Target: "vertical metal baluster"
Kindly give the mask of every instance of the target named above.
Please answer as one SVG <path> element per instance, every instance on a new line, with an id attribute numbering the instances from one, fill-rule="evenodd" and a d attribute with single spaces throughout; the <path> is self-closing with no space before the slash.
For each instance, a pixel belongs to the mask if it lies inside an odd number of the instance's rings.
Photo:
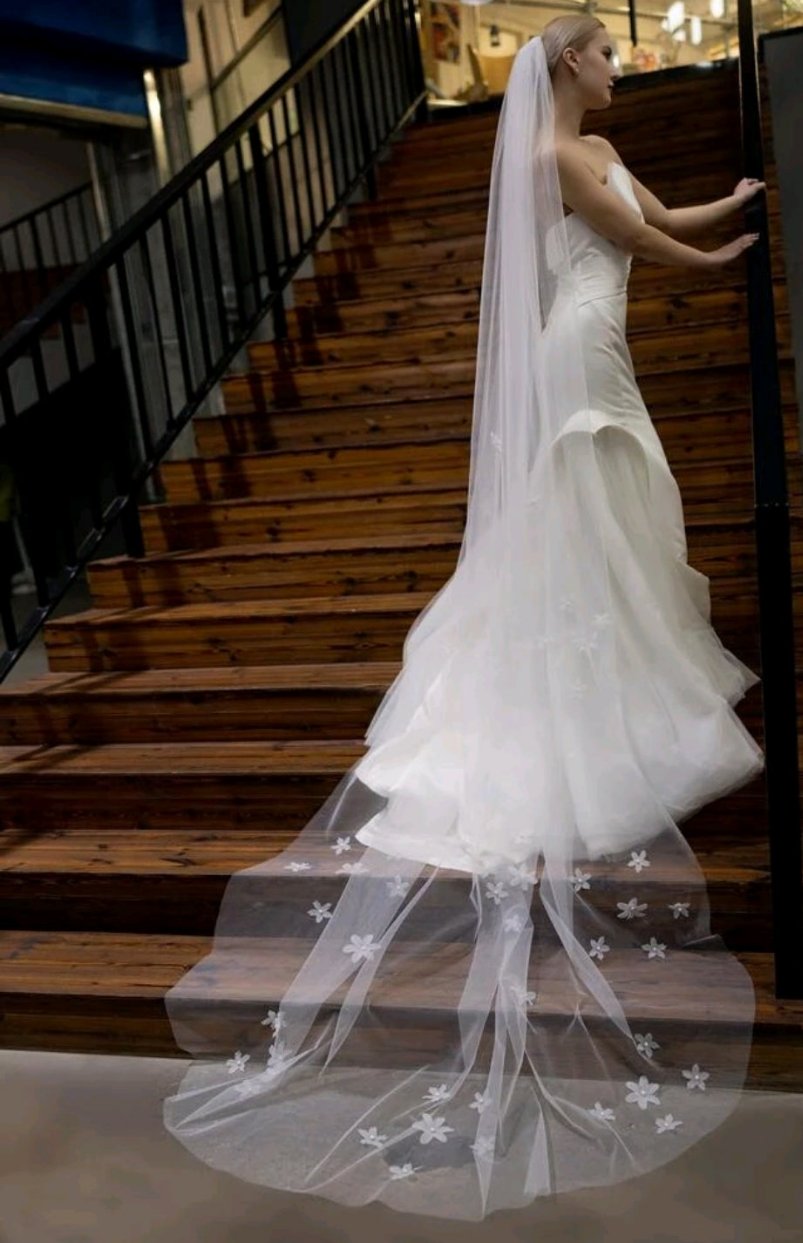
<path id="1" fill-rule="evenodd" d="M 403 93 L 403 112 L 406 112 L 414 97 L 414 78 L 408 27 L 406 19 L 406 11 L 405 0 L 391 0 L 391 9 L 395 33 L 395 41 L 397 49 L 397 58 L 402 79 Z"/>
<path id="2" fill-rule="evenodd" d="M 231 196 L 231 190 L 225 162 L 226 158 L 224 153 L 217 162 L 220 169 L 224 208 L 228 235 L 228 250 L 240 327 L 246 322 L 247 316 L 244 298 L 243 277 L 238 250 L 239 241 Z"/>
<path id="3" fill-rule="evenodd" d="M 311 168 L 307 141 L 309 102 L 307 97 L 306 104 L 303 97 L 307 95 L 306 89 L 302 92 L 302 86 L 306 87 L 306 78 L 298 82 L 296 88 L 296 95 L 298 103 L 299 130 L 304 176 L 309 212 L 309 228 L 306 240 L 314 234 L 317 222 L 317 218 L 312 185 Z"/>
<path id="4" fill-rule="evenodd" d="M 67 365 L 69 384 L 80 377 L 81 370 L 76 348 L 72 318 L 72 305 L 60 317 L 61 338 L 63 343 Z M 99 529 L 103 522 L 103 511 L 99 489 L 93 479 L 90 489 L 89 501 L 91 518 L 95 529 Z"/>
<path id="5" fill-rule="evenodd" d="M 383 0 L 381 10 L 388 66 L 391 84 L 393 116 L 393 128 L 397 125 L 404 112 L 404 86 L 400 69 L 400 51 L 397 47 L 397 40 L 394 18 L 394 0 Z"/>
<path id="6" fill-rule="evenodd" d="M 237 166 L 243 217 L 245 224 L 246 240 L 252 277 L 252 285 L 254 296 L 253 311 L 257 310 L 261 304 L 260 273 L 260 267 L 251 208 L 248 180 L 243 158 L 240 137 L 235 141 L 235 154 Z"/>
<path id="7" fill-rule="evenodd" d="M 157 346 L 165 403 L 166 422 L 169 426 L 174 420 L 173 404 L 169 379 L 169 374 L 164 347 L 164 335 L 159 310 L 158 301 L 147 235 L 140 237 L 138 247 L 143 265 L 149 295 L 154 328 L 154 336 Z"/>
<path id="8" fill-rule="evenodd" d="M 144 451 L 149 459 L 153 459 L 154 447 L 149 417 L 148 405 L 143 376 L 143 366 L 140 350 L 137 326 L 134 319 L 134 312 L 126 265 L 125 254 L 115 264 L 125 333 L 132 385 L 137 408 L 136 412 Z"/>
<path id="9" fill-rule="evenodd" d="M 270 156 L 273 169 L 274 183 L 276 190 L 276 203 L 283 243 L 285 268 L 289 265 L 291 257 L 291 246 L 287 216 L 286 203 L 278 143 L 272 105 L 268 110 L 267 117 L 269 127 L 271 146 Z M 268 170 L 266 156 L 266 175 Z"/>
<path id="10" fill-rule="evenodd" d="M 405 0 L 407 10 L 409 25 L 414 87 L 413 98 L 420 97 L 414 116 L 416 123 L 424 123 L 430 120 L 427 102 L 427 91 L 416 20 L 416 9 L 415 0 Z"/>
<path id="11" fill-rule="evenodd" d="M 285 139 L 290 175 L 290 185 L 296 223 L 296 246 L 293 253 L 293 259 L 299 254 L 304 245 L 300 201 L 298 187 L 298 176 L 293 145 L 293 137 L 290 132 L 289 114 L 286 93 L 281 95 L 279 102 L 282 110 L 285 132 Z"/>
<path id="12" fill-rule="evenodd" d="M 60 252 L 57 238 L 54 227 L 53 210 L 45 212 L 45 218 L 47 222 L 53 254 L 54 262 L 54 267 L 60 267 L 61 263 Z"/>
<path id="13" fill-rule="evenodd" d="M 144 544 L 136 501 L 132 491 L 133 480 L 128 445 L 122 436 L 127 424 L 116 411 L 112 411 L 113 444 L 112 449 L 112 471 L 114 484 L 118 497 L 125 498 L 119 515 L 127 554 L 132 557 L 144 556 Z M 111 360 L 113 349 L 107 314 L 102 273 L 90 287 L 87 298 L 90 331 L 95 357 L 107 364 Z"/>
<path id="14" fill-rule="evenodd" d="M 164 247 L 173 318 L 178 346 L 185 398 L 185 404 L 193 394 L 194 388 L 187 338 L 188 333 L 181 290 L 169 210 L 161 216 L 161 229 Z"/>
<path id="15" fill-rule="evenodd" d="M 380 134 L 384 140 L 393 129 L 392 112 L 388 95 L 388 71 L 385 65 L 382 35 L 382 24 L 379 13 L 379 5 L 369 12 L 365 24 L 365 31 L 368 37 L 368 47 L 373 49 L 373 55 L 368 58 L 372 71 L 375 89 L 374 93 L 377 100 L 377 113 Z"/>
<path id="16" fill-rule="evenodd" d="M 74 535 L 68 488 L 69 476 L 65 477 L 65 472 L 63 467 L 57 483 L 57 501 L 60 512 L 61 520 L 55 526 L 59 543 L 68 565 L 74 567 L 77 560 L 77 552 Z M 46 402 L 50 394 L 50 387 L 47 378 L 42 351 L 42 335 L 38 335 L 30 346 L 30 353 L 37 393 L 37 403 Z M 49 499 L 53 499 L 52 493 Z"/>
<path id="17" fill-rule="evenodd" d="M 189 197 L 189 190 L 182 195 L 180 202 L 184 223 L 195 304 L 197 308 L 199 333 L 205 372 L 210 373 L 213 367 L 209 334 L 206 317 L 206 309 L 202 279 L 199 265 L 194 224 Z"/>
<path id="18" fill-rule="evenodd" d="M 0 334 L 4 335 L 6 331 L 12 327 L 14 322 L 13 273 L 10 280 L 3 280 L 1 284 L 5 306 L 5 316 L 8 322 L 0 323 Z M 4 246 L 0 241 L 0 275 L 9 275 L 6 263 Z"/>
<path id="19" fill-rule="evenodd" d="M 37 277 L 39 289 L 39 297 L 44 298 L 47 293 L 47 283 L 44 260 L 40 235 L 35 216 L 32 216 L 29 221 L 29 226 L 31 233 Z"/>
<path id="20" fill-rule="evenodd" d="M 12 663 L 12 657 L 19 642 L 19 638 L 10 597 L 6 598 L 4 594 L 0 598 L 0 617 L 8 653 L 0 656 L 0 676 L 5 672 L 5 668 Z M 0 408 L 3 412 L 5 425 L 10 439 L 16 427 L 16 412 L 7 368 L 4 366 L 0 368 Z M 15 490 L 20 498 L 18 471 L 14 469 L 15 465 L 13 449 L 9 454 L 9 462 L 12 472 Z"/>
<path id="21" fill-rule="evenodd" d="M 331 53 L 321 62 L 323 88 L 324 116 L 332 177 L 334 200 L 338 199 L 348 183 L 348 176 L 345 164 L 345 130 L 341 117 L 336 83 L 333 91 L 331 81 L 332 57 Z M 332 105 L 336 114 L 333 118 Z M 335 128 L 338 134 L 335 139 Z M 342 169 L 342 180 L 339 174 Z M 337 123 L 333 127 L 333 120 Z"/>
<path id="22" fill-rule="evenodd" d="M 19 279 L 12 287 L 12 319 L 15 323 L 35 304 L 39 296 L 34 274 L 26 261 L 18 227 L 16 224 L 12 229 L 12 236 L 14 240 L 18 267 L 17 268 Z M 16 290 L 23 296 L 25 303 L 24 309 L 20 310 L 14 293 Z"/>
<path id="23" fill-rule="evenodd" d="M 353 102 L 350 78 L 350 69 L 351 57 L 349 44 L 351 39 L 351 33 L 334 48 L 340 60 L 335 79 L 338 90 L 338 98 L 342 103 L 347 124 L 344 128 L 344 141 L 347 127 L 350 134 L 351 141 L 348 149 L 350 153 L 348 180 L 353 181 L 362 166 L 360 150 L 360 133 L 356 118 L 356 106 Z"/>
<path id="24" fill-rule="evenodd" d="M 310 104 L 312 115 L 313 136 L 317 158 L 318 178 L 318 186 L 321 203 L 321 219 L 329 212 L 329 199 L 326 183 L 323 146 L 321 140 L 321 133 L 318 115 L 320 95 L 320 88 L 318 84 L 317 64 L 310 69 L 308 76 Z"/>
<path id="25" fill-rule="evenodd" d="M 74 232 L 70 218 L 69 203 L 65 200 L 63 207 L 65 234 L 69 249 L 68 264 L 73 265 L 77 264 L 77 255 Z"/>
<path id="26" fill-rule="evenodd" d="M 356 37 L 350 41 L 349 47 L 356 118 L 360 136 L 361 151 L 358 167 L 364 169 L 364 175 L 369 198 L 375 200 L 377 196 L 376 172 L 371 159 L 372 149 L 361 74 L 359 48 L 356 38 L 358 28 L 355 27 L 350 33 Z"/>
<path id="27" fill-rule="evenodd" d="M 263 250 L 269 287 L 275 293 L 272 307 L 275 339 L 283 339 L 287 338 L 287 326 L 283 295 L 280 285 L 281 281 L 273 220 L 273 210 L 269 193 L 267 163 L 262 146 L 258 124 L 256 123 L 248 130 L 261 228 Z"/>
<path id="28" fill-rule="evenodd" d="M 359 76 L 357 80 L 361 97 L 361 108 L 366 120 L 367 130 L 370 134 L 367 157 L 370 161 L 380 145 L 380 128 L 379 113 L 374 92 L 374 83 L 371 65 L 372 55 L 367 24 L 365 21 L 354 28 L 355 45 L 358 49 L 357 62 L 360 68 Z"/>
<path id="29" fill-rule="evenodd" d="M 213 279 L 213 286 L 222 348 L 227 348 L 230 342 L 230 336 L 227 312 L 223 295 L 223 278 L 217 242 L 217 236 L 214 219 L 214 211 L 206 171 L 201 178 L 201 185 L 205 231 L 208 242 Z"/>
<path id="30" fill-rule="evenodd" d="M 79 201 L 79 218 L 85 250 L 84 258 L 88 257 L 94 248 L 93 240 L 91 242 L 87 223 L 86 214 L 87 194 L 81 194 Z"/>

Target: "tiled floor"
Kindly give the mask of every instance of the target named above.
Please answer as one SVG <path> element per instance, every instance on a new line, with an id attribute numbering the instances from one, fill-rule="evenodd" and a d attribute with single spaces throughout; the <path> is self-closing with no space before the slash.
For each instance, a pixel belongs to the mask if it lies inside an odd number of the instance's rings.
<path id="1" fill-rule="evenodd" d="M 181 1061 L 7 1052 L 0 1054 L 0 1243 L 371 1243 L 563 1243 L 802 1243 L 803 1231 L 803 1096 L 750 1094 L 720 1129 L 660 1171 L 608 1188 L 538 1200 L 526 1210 L 494 1215 L 482 1223 L 451 1222 L 397 1213 L 379 1205 L 347 1210 L 318 1198 L 269 1192 L 216 1172 L 195 1160 L 161 1128 L 161 1101 L 173 1091 L 184 1069 Z"/>

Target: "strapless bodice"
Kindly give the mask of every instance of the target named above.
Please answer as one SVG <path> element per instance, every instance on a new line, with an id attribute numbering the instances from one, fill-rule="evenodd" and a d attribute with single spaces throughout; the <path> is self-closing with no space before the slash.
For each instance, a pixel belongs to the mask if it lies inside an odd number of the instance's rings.
<path id="1" fill-rule="evenodd" d="M 565 222 L 572 265 L 572 285 L 578 304 L 595 299 L 625 292 L 633 256 L 600 234 L 579 214 L 573 212 L 566 217 Z M 623 197 L 642 219 L 644 218 L 627 169 L 616 160 L 608 164 L 606 184 Z"/>

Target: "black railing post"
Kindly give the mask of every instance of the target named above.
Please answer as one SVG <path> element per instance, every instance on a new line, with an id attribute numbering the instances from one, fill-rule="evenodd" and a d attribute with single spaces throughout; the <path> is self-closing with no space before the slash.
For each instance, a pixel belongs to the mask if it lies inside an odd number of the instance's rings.
<path id="1" fill-rule="evenodd" d="M 424 123 L 430 120 L 430 114 L 427 102 L 427 87 L 416 18 L 416 0 L 403 0 L 407 10 L 415 89 L 416 95 L 422 95 L 415 112 L 414 119 L 416 123 Z"/>
<path id="2" fill-rule="evenodd" d="M 256 122 L 249 130 L 249 139 L 258 205 L 264 257 L 269 287 L 275 294 L 272 308 L 275 339 L 279 340 L 287 338 L 287 322 L 279 267 L 272 205 L 270 200 L 267 165 L 258 126 Z"/>
<path id="3" fill-rule="evenodd" d="M 760 234 L 758 242 L 746 252 L 753 446 L 755 477 L 755 515 L 761 664 L 775 967 L 775 991 L 778 998 L 802 998 L 803 992 L 803 851 L 801 841 L 796 679 L 790 523 L 783 424 L 766 196 L 758 193 L 746 204 L 746 229 Z M 763 180 L 764 167 L 758 73 L 751 0 L 738 0 L 743 173 Z"/>
<path id="4" fill-rule="evenodd" d="M 138 558 L 144 555 L 144 544 L 137 506 L 137 499 L 132 490 L 133 473 L 126 433 L 128 429 L 127 410 L 111 400 L 106 414 L 112 424 L 112 465 L 114 484 L 121 503 L 119 513 L 127 555 Z M 106 369 L 111 380 L 114 348 L 109 327 L 105 290 L 99 279 L 90 288 L 87 298 L 87 308 L 90 330 L 95 358 L 100 365 L 101 374 Z M 109 395 L 113 391 L 111 382 L 108 386 Z"/>
<path id="5" fill-rule="evenodd" d="M 347 45 L 354 88 L 354 93 L 361 150 L 360 165 L 369 164 L 363 175 L 369 199 L 376 200 L 378 193 L 376 173 L 373 164 L 369 162 L 372 146 L 368 124 L 368 117 L 366 109 L 366 95 L 357 41 L 355 32 L 351 32 L 347 39 Z"/>

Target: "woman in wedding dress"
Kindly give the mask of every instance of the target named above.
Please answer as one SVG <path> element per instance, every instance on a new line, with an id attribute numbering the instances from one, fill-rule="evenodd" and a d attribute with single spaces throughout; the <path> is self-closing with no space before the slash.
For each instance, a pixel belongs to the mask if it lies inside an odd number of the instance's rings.
<path id="1" fill-rule="evenodd" d="M 711 928 L 704 875 L 678 825 L 705 804 L 751 781 L 763 768 L 763 755 L 733 709 L 758 676 L 723 646 L 710 624 L 709 580 L 688 565 L 681 497 L 635 379 L 625 336 L 628 277 L 633 256 L 706 270 L 730 262 L 755 240 L 748 234 L 715 251 L 698 250 L 667 234 L 664 209 L 601 136 L 579 134 L 585 112 L 609 107 L 615 74 L 608 32 L 596 17 L 555 18 L 517 54 L 500 115 L 492 167 L 481 299 L 466 528 L 455 572 L 417 618 L 405 640 L 402 666 L 366 732 L 366 750 L 288 849 L 230 878 L 210 954 L 181 977 L 166 999 L 177 1043 L 195 1057 L 164 1111 L 168 1130 L 203 1161 L 252 1182 L 356 1205 L 377 1199 L 401 1211 L 475 1220 L 546 1194 L 614 1183 L 660 1166 L 709 1133 L 733 1111 L 743 1087 L 752 1037 L 754 993 L 750 976 Z M 744 178 L 729 198 L 692 209 L 695 225 L 717 222 L 763 187 Z"/>

